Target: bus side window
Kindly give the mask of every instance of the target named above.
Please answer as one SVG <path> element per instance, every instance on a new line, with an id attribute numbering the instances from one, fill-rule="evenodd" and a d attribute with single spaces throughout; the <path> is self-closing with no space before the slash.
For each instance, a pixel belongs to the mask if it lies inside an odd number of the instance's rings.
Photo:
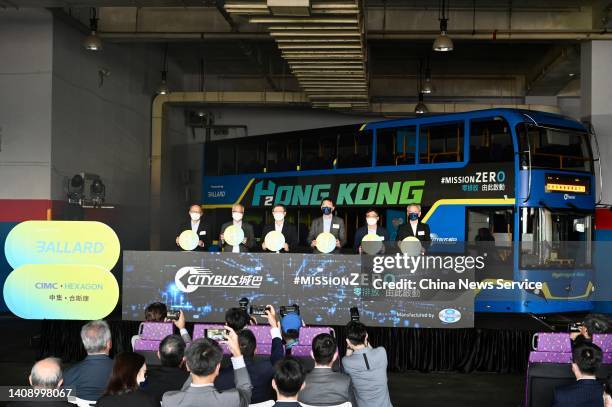
<path id="1" fill-rule="evenodd" d="M 377 147 L 376 166 L 387 165 L 408 165 L 415 164 L 416 136 L 416 126 L 406 126 L 402 127 L 377 129 Z"/>
<path id="2" fill-rule="evenodd" d="M 470 123 L 470 162 L 475 163 L 508 162 L 513 161 L 514 151 L 510 129 L 506 121 L 501 118 L 472 120 Z"/>
<path id="3" fill-rule="evenodd" d="M 458 123 L 423 126 L 421 125 L 419 143 L 419 163 L 429 163 L 458 162 L 463 161 L 463 122 Z"/>
<path id="4" fill-rule="evenodd" d="M 237 172 L 238 174 L 245 173 L 254 173 L 263 172 L 265 167 L 265 143 L 258 137 L 256 138 L 250 138 L 234 141 L 236 148 L 236 154 Z"/>
<path id="5" fill-rule="evenodd" d="M 268 140 L 267 151 L 267 159 L 266 168 L 268 172 L 295 171 L 299 165 L 299 139 L 295 138 L 285 137 L 281 138 L 277 136 Z"/>
<path id="6" fill-rule="evenodd" d="M 361 131 L 342 133 L 339 135 L 338 146 L 338 158 L 336 168 L 367 167 L 371 166 L 372 151 L 372 133 L 371 129 L 366 131 Z"/>
<path id="7" fill-rule="evenodd" d="M 337 155 L 337 134 L 335 133 L 319 134 L 312 134 L 301 138 L 301 170 L 332 169 Z"/>
<path id="8" fill-rule="evenodd" d="M 236 174 L 236 164 L 235 149 L 233 144 L 229 142 L 225 141 L 218 144 L 216 161 L 217 160 L 218 175 L 231 175 Z"/>

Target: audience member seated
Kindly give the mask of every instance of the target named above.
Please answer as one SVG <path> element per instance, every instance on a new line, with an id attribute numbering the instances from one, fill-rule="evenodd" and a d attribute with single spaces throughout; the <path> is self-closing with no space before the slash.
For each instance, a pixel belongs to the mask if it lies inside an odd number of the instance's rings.
<path id="1" fill-rule="evenodd" d="M 612 375 L 607 378 L 605 383 L 604 384 L 604 407 L 612 407 Z"/>
<path id="2" fill-rule="evenodd" d="M 595 375 L 602 361 L 602 352 L 600 348 L 592 343 L 585 342 L 574 346 L 572 353 L 572 371 L 576 378 L 576 382 L 572 384 L 558 387 L 554 390 L 552 407 L 588 406 L 593 407 L 603 407 L 603 387 L 597 380 Z"/>
<path id="3" fill-rule="evenodd" d="M 159 403 L 150 395 L 142 391 L 139 387 L 145 380 L 147 370 L 144 356 L 131 352 L 124 352 L 117 355 L 115 358 L 111 375 L 105 393 L 97 402 L 96 407 L 159 407 Z"/>
<path id="4" fill-rule="evenodd" d="M 161 362 L 161 367 L 150 368 L 147 373 L 146 381 L 142 386 L 144 391 L 152 396 L 158 403 L 161 402 L 162 397 L 165 392 L 175 390 L 180 390 L 190 374 L 184 369 L 184 355 L 186 346 L 183 338 L 177 335 L 169 335 L 161 341 L 157 354 Z"/>
<path id="5" fill-rule="evenodd" d="M 282 331 L 282 336 L 286 351 L 289 355 L 291 349 L 294 345 L 298 344 L 299 334 L 300 328 L 304 325 L 298 312 L 289 312 L 281 318 L 281 322 L 280 323 Z"/>
<path id="6" fill-rule="evenodd" d="M 87 353 L 87 357 L 67 371 L 64 375 L 64 386 L 75 388 L 76 396 L 81 399 L 91 401 L 95 401 L 99 399 L 105 391 L 113 366 L 113 362 L 108 355 L 112 346 L 111 335 L 109 327 L 105 321 L 99 320 L 92 321 L 84 325 L 81 330 L 81 338 L 84 346 Z"/>
<path id="7" fill-rule="evenodd" d="M 238 333 L 238 340 L 241 353 L 244 358 L 247 370 L 249 374 L 252 385 L 252 390 L 251 403 L 258 403 L 273 399 L 274 394 L 271 383 L 274 373 L 274 364 L 284 356 L 279 322 L 276 319 L 276 314 L 272 305 L 266 305 L 269 309 L 266 314 L 270 327 L 270 332 L 272 339 L 271 351 L 270 358 L 257 361 L 254 360 L 257 345 L 255 335 L 249 329 L 244 329 Z M 216 389 L 220 391 L 224 391 L 235 387 L 233 370 L 230 366 L 220 370 L 219 376 L 215 380 L 214 384 Z"/>
<path id="8" fill-rule="evenodd" d="M 46 358 L 35 363 L 29 376 L 29 382 L 32 387 L 36 389 L 53 389 L 61 387 L 62 383 L 63 383 L 61 365 L 59 359 L 53 358 Z M 41 406 L 41 403 L 37 401 L 24 401 L 20 402 L 12 402 L 7 404 L 8 407 L 37 407 Z M 45 407 L 68 407 L 72 405 L 66 401 L 50 401 L 42 404 Z"/>
<path id="9" fill-rule="evenodd" d="M 248 372 L 240 348 L 236 332 L 231 327 L 227 326 L 228 332 L 228 346 L 233 356 L 231 360 L 234 370 L 235 389 L 220 392 L 214 388 L 214 382 L 219 373 L 223 353 L 218 343 L 207 338 L 201 338 L 195 341 L 186 349 L 186 364 L 191 376 L 180 391 L 171 391 L 164 394 L 162 401 L 163 407 L 173 407 L 177 406 L 186 407 L 216 406 L 223 407 L 247 407 L 250 403 L 252 387 Z"/>
<path id="10" fill-rule="evenodd" d="M 225 316 L 225 320 L 226 324 L 230 327 L 237 333 L 246 327 L 251 322 L 251 318 L 245 309 L 239 307 L 235 307 L 227 310 Z"/>
<path id="11" fill-rule="evenodd" d="M 170 322 L 171 320 L 167 318 L 167 307 L 164 303 L 158 302 L 147 305 L 145 312 L 145 322 Z M 183 311 L 179 309 L 179 318 L 172 321 L 179 330 L 181 336 L 186 343 L 191 343 L 191 338 L 185 327 L 185 319 Z M 134 348 L 135 342 L 139 337 L 139 335 L 134 335 L 131 339 L 132 350 Z"/>
<path id="12" fill-rule="evenodd" d="M 333 371 L 332 367 L 338 356 L 336 341 L 334 337 L 327 333 L 323 333 L 314 337 L 312 343 L 312 350 L 311 354 L 315 362 L 315 367 L 306 377 L 304 389 L 299 394 L 299 401 L 306 404 L 314 406 L 323 406 L 336 405 L 348 402 L 353 402 L 350 377 L 342 373 Z"/>
<path id="13" fill-rule="evenodd" d="M 351 378 L 356 402 L 359 407 L 392 407 L 390 399 L 387 380 L 387 355 L 384 347 L 372 348 L 369 343 L 366 327 L 363 323 L 356 321 L 352 321 L 347 324 L 347 350 L 346 355 L 342 360 L 342 364 L 345 371 Z"/>
<path id="14" fill-rule="evenodd" d="M 275 373 L 272 381 L 272 385 L 277 395 L 277 401 L 273 407 L 300 407 L 298 400 L 298 394 L 304 387 L 305 373 L 301 364 L 295 358 L 287 357 L 278 362 L 275 366 Z"/>
<path id="15" fill-rule="evenodd" d="M 588 314 L 580 324 L 579 328 L 579 332 L 574 332 L 570 335 L 573 345 L 575 346 L 581 343 L 588 342 L 592 342 L 592 334 L 598 334 L 605 333 L 609 330 L 609 325 L 606 317 L 600 314 Z"/>

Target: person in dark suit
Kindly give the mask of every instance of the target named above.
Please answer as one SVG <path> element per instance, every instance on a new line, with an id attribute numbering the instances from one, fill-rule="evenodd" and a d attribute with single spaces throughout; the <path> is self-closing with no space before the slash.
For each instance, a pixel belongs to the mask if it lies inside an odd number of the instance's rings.
<path id="1" fill-rule="evenodd" d="M 399 226 L 397 233 L 396 241 L 401 241 L 405 238 L 410 236 L 415 237 L 422 242 L 431 242 L 430 229 L 427 224 L 420 222 L 421 213 L 421 209 L 420 205 L 411 205 L 407 207 L 407 215 L 408 223 Z"/>
<path id="2" fill-rule="evenodd" d="M 253 226 L 243 220 L 244 213 L 245 209 L 243 205 L 239 204 L 232 205 L 232 221 L 224 223 L 221 227 L 221 233 L 219 239 L 222 245 L 224 251 L 235 252 L 247 252 L 255 247 L 255 238 Z M 242 228 L 245 237 L 238 247 L 234 247 L 226 243 L 224 239 L 224 232 L 230 225 L 235 225 Z"/>
<path id="3" fill-rule="evenodd" d="M 302 364 L 295 358 L 289 356 L 280 360 L 275 366 L 275 373 L 272 381 L 272 385 L 277 395 L 277 401 L 273 407 L 302 407 L 298 401 L 298 393 L 304 388 L 305 374 Z"/>
<path id="4" fill-rule="evenodd" d="M 109 357 L 109 353 L 112 346 L 111 335 L 108 324 L 105 321 L 99 320 L 97 321 L 92 321 L 84 325 L 81 330 L 81 338 L 87 354 L 86 358 L 69 369 L 64 375 L 64 387 L 75 387 L 76 397 L 81 399 L 91 401 L 96 401 L 102 396 L 109 380 L 114 362 Z"/>
<path id="5" fill-rule="evenodd" d="M 274 219 L 274 223 L 265 225 L 263 228 L 261 241 L 263 251 L 268 251 L 264 240 L 267 234 L 272 231 L 280 231 L 283 235 L 285 239 L 285 244 L 282 250 L 288 252 L 295 249 L 298 244 L 299 240 L 296 227 L 285 220 L 286 212 L 285 206 L 281 204 L 278 204 L 273 207 L 272 212 Z"/>
<path id="6" fill-rule="evenodd" d="M 612 407 L 612 375 L 608 376 L 604 384 L 604 407 Z"/>
<path id="7" fill-rule="evenodd" d="M 161 402 L 162 397 L 165 392 L 175 390 L 180 390 L 190 374 L 183 367 L 186 344 L 182 337 L 178 335 L 169 335 L 161 341 L 157 355 L 161 362 L 161 366 L 156 368 L 150 368 L 147 372 L 147 377 L 145 382 L 142 387 L 145 392 L 153 397 L 158 403 Z"/>
<path id="8" fill-rule="evenodd" d="M 333 371 L 332 367 L 338 356 L 336 340 L 329 334 L 323 333 L 313 337 L 311 354 L 315 362 L 315 368 L 306 376 L 304 388 L 299 393 L 299 401 L 302 403 L 315 406 L 325 406 L 341 404 L 347 402 L 353 402 L 350 377 L 342 373 Z"/>
<path id="9" fill-rule="evenodd" d="M 346 244 L 346 231 L 343 219 L 337 216 L 333 215 L 335 208 L 334 201 L 330 198 L 326 198 L 322 200 L 321 205 L 322 216 L 313 220 L 310 227 L 307 239 L 313 249 L 313 253 L 320 253 L 316 248 L 316 239 L 319 234 L 325 232 L 331 233 L 336 239 L 336 248 L 333 253 L 339 252 L 339 249 Z"/>
<path id="10" fill-rule="evenodd" d="M 231 360 L 234 371 L 235 388 L 220 393 L 214 386 L 214 381 L 219 373 L 223 352 L 217 342 L 206 338 L 201 338 L 193 342 L 186 352 L 186 364 L 191 377 L 185 383 L 181 391 L 171 391 L 164 394 L 162 401 L 163 407 L 194 407 L 209 406 L 232 407 L 247 407 L 250 403 L 252 387 L 249 375 L 240 348 L 236 332 L 227 325 L 228 335 L 227 345 L 233 356 Z"/>
<path id="11" fill-rule="evenodd" d="M 263 402 L 274 398 L 274 393 L 271 384 L 274 373 L 274 364 L 278 361 L 283 358 L 284 354 L 280 329 L 280 324 L 276 319 L 276 315 L 274 309 L 271 305 L 267 305 L 266 316 L 270 325 L 270 333 L 272 337 L 271 351 L 270 358 L 257 361 L 254 360 L 257 345 L 255 336 L 250 330 L 244 329 L 238 333 L 238 339 L 241 352 L 244 357 L 247 370 L 253 387 L 252 391 L 251 400 L 252 404 Z M 230 367 L 222 368 L 214 383 L 216 389 L 220 391 L 224 391 L 235 387 L 233 371 Z"/>
<path id="12" fill-rule="evenodd" d="M 31 373 L 28 380 L 33 389 L 56 389 L 61 387 L 63 382 L 60 360 L 56 358 L 47 358 L 36 362 L 32 368 Z M 41 401 L 15 401 L 7 404 L 8 407 L 38 407 L 42 406 L 47 407 L 74 407 L 74 405 L 66 401 L 46 401 L 41 403 Z"/>
<path id="13" fill-rule="evenodd" d="M 212 233 L 209 225 L 203 217 L 203 208 L 199 205 L 191 205 L 189 209 L 189 215 L 190 219 L 182 223 L 179 227 L 177 232 L 176 243 L 178 248 L 179 242 L 179 237 L 182 232 L 186 230 L 192 230 L 198 235 L 199 241 L 195 251 L 206 251 L 211 244 L 212 240 L 211 241 Z"/>
<path id="14" fill-rule="evenodd" d="M 554 391 L 552 407 L 574 407 L 578 406 L 593 407 L 604 407 L 603 388 L 602 384 L 597 381 L 595 375 L 601 364 L 602 360 L 602 351 L 597 345 L 585 342 L 574 346 L 572 353 L 572 370 L 576 378 L 576 382 L 572 384 L 557 387 Z"/>
<path id="15" fill-rule="evenodd" d="M 592 342 L 593 334 L 599 334 L 606 333 L 609 329 L 609 324 L 606 317 L 600 314 L 588 314 L 579 325 L 579 332 L 571 332 L 570 336 L 573 346 L 586 342 Z"/>
<path id="16" fill-rule="evenodd" d="M 377 209 L 371 208 L 366 211 L 366 225 L 363 226 L 357 229 L 355 233 L 354 244 L 353 248 L 356 253 L 362 253 L 362 249 L 361 244 L 363 238 L 368 234 L 375 234 L 383 238 L 383 245 L 389 241 L 389 236 L 387 230 L 382 226 L 378 224 L 379 220 L 379 215 Z"/>
<path id="17" fill-rule="evenodd" d="M 116 356 L 113 366 L 112 373 L 104 394 L 96 403 L 96 407 L 159 407 L 159 403 L 150 395 L 141 390 L 139 386 L 145 381 L 147 371 L 144 356 L 131 352 L 122 352 Z"/>

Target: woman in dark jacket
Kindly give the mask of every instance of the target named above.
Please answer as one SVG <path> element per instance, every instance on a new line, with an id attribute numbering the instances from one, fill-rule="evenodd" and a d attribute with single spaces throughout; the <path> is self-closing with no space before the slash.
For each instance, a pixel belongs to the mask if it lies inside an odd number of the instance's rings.
<path id="1" fill-rule="evenodd" d="M 145 358 L 141 355 L 131 352 L 124 352 L 119 354 L 115 357 L 111 376 L 104 394 L 97 402 L 96 407 L 159 407 L 159 404 L 149 395 L 140 390 L 140 384 L 146 379 L 146 369 Z"/>

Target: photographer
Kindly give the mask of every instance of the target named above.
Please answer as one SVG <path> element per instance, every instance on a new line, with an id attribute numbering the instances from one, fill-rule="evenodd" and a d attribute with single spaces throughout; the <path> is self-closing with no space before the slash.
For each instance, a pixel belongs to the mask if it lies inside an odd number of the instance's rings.
<path id="1" fill-rule="evenodd" d="M 298 343 L 300 329 L 304 324 L 300 316 L 299 307 L 295 304 L 289 307 L 281 307 L 281 319 L 280 324 L 282 331 L 282 335 L 285 346 L 286 352 L 289 356 L 290 355 L 292 347 Z"/>
<path id="2" fill-rule="evenodd" d="M 372 348 L 369 343 L 366 327 L 363 323 L 356 321 L 352 321 L 347 324 L 347 349 L 346 356 L 341 360 L 345 371 L 351 378 L 358 407 L 392 407 L 390 399 L 387 381 L 387 355 L 384 347 Z"/>
<path id="3" fill-rule="evenodd" d="M 609 325 L 606 317 L 600 314 L 588 314 L 579 325 L 579 331 L 571 333 L 570 336 L 573 346 L 576 346 L 582 343 L 588 342 L 592 342 L 592 338 L 593 334 L 600 334 L 605 333 L 609 330 Z"/>
<path id="4" fill-rule="evenodd" d="M 191 337 L 185 327 L 185 319 L 183 311 L 179 310 L 177 315 L 172 315 L 169 319 L 167 307 L 164 303 L 159 302 L 155 302 L 148 305 L 145 310 L 145 322 L 168 322 L 172 321 L 179 330 L 182 337 L 186 344 L 190 344 L 192 341 Z M 139 337 L 139 335 L 134 335 L 131 339 L 132 350 L 134 348 L 135 342 Z"/>
<path id="5" fill-rule="evenodd" d="M 270 334 L 272 338 L 271 351 L 269 359 L 264 359 L 256 361 L 254 359 L 257 347 L 255 335 L 249 329 L 244 329 L 238 333 L 238 341 L 253 388 L 252 390 L 251 403 L 258 403 L 273 399 L 274 393 L 271 383 L 274 373 L 274 364 L 278 361 L 283 358 L 284 354 L 279 323 L 276 319 L 276 314 L 273 305 L 266 305 L 265 316 L 270 327 Z M 224 391 L 235 387 L 233 369 L 229 367 L 227 368 L 222 368 L 219 375 L 214 382 L 215 388 L 219 391 Z"/>

